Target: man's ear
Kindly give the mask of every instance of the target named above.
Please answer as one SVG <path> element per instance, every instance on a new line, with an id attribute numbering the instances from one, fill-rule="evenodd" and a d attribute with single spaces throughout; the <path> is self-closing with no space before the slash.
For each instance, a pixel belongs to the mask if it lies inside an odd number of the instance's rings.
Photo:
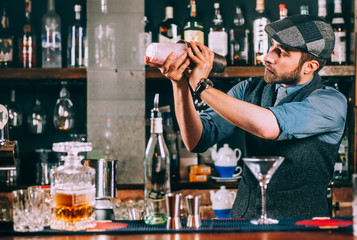
<path id="1" fill-rule="evenodd" d="M 310 74 L 315 72 L 319 67 L 319 62 L 315 60 L 310 60 L 312 61 L 308 61 L 304 63 L 303 69 L 303 73 L 306 74 Z"/>

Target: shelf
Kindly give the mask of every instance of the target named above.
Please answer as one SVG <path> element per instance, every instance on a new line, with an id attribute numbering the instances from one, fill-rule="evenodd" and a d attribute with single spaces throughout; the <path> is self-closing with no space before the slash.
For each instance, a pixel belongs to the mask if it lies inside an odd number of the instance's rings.
<path id="1" fill-rule="evenodd" d="M 60 80 L 79 79 L 87 79 L 87 68 L 33 68 L 29 69 L 21 68 L 5 68 L 0 70 L 0 80 L 18 79 L 33 80 L 56 79 Z"/>
<path id="2" fill-rule="evenodd" d="M 213 78 L 228 78 L 241 77 L 264 76 L 264 66 L 228 66 L 223 73 L 219 74 L 211 74 L 210 77 Z M 355 76 L 355 66 L 350 65 L 332 66 L 328 65 L 323 68 L 320 72 L 320 76 Z M 146 70 L 146 78 L 151 79 L 164 79 L 165 77 L 161 74 L 159 70 L 155 68 L 147 67 Z"/>

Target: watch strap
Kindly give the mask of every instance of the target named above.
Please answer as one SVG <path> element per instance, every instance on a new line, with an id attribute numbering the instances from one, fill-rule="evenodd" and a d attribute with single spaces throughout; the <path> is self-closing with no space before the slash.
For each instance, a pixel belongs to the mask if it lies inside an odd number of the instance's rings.
<path id="1" fill-rule="evenodd" d="M 207 78 L 202 78 L 198 83 L 198 84 L 194 92 L 195 95 L 199 97 L 202 92 L 206 89 L 210 87 L 214 87 L 212 86 L 214 85 L 212 81 Z"/>

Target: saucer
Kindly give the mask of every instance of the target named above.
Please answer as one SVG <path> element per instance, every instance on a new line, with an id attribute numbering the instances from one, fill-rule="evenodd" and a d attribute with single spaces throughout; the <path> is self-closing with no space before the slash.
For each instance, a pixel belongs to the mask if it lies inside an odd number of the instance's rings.
<path id="1" fill-rule="evenodd" d="M 211 176 L 211 179 L 215 180 L 217 182 L 236 182 L 237 180 L 242 178 L 242 176 L 234 176 L 231 178 L 224 178 L 213 176 Z"/>

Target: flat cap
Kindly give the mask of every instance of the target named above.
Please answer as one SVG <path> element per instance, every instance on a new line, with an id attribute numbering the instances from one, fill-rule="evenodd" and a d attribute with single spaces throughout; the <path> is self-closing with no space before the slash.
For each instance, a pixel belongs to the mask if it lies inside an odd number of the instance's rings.
<path id="1" fill-rule="evenodd" d="M 266 25 L 265 30 L 268 35 L 281 44 L 300 51 L 307 52 L 320 59 L 328 59 L 333 51 L 335 44 L 335 39 L 334 32 L 330 24 L 325 21 L 320 17 L 308 15 L 293 15 Z"/>

